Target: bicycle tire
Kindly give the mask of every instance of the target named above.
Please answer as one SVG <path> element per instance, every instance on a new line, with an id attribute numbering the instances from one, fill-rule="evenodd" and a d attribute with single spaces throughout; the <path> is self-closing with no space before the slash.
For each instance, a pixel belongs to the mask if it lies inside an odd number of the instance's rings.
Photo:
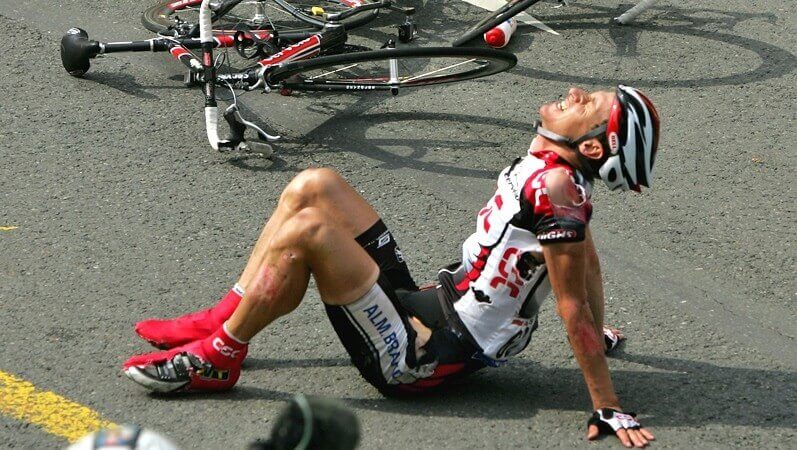
<path id="1" fill-rule="evenodd" d="M 177 0 L 162 0 L 142 12 L 141 21 L 145 28 L 157 34 L 165 33 L 174 23 L 174 16 L 198 9 L 198 5 L 192 3 L 183 5 L 176 9 L 169 7 L 175 4 Z M 282 13 L 302 23 L 285 27 L 293 31 L 300 31 L 313 28 L 320 29 L 327 23 L 324 19 L 307 14 L 291 3 L 296 3 L 301 0 L 272 0 L 284 12 Z M 378 14 L 378 10 L 369 10 L 341 21 L 346 29 L 362 25 L 374 19 Z M 230 13 L 241 9 L 239 5 L 225 15 L 214 20 L 213 29 L 231 29 L 241 22 Z M 327 4 L 339 7 L 347 7 L 343 3 L 333 0 L 313 0 L 314 4 Z M 371 0 L 356 0 L 362 3 L 367 3 Z M 251 29 L 264 28 L 271 28 L 255 26 Z"/>
<path id="2" fill-rule="evenodd" d="M 292 4 L 298 2 L 298 0 L 272 0 L 290 14 L 296 18 L 319 29 L 324 27 L 327 21 L 319 17 L 307 14 L 300 8 L 296 7 Z M 363 25 L 375 19 L 378 15 L 380 9 L 375 9 L 362 12 L 354 15 L 339 22 L 343 25 L 345 30 L 350 30 Z M 356 0 L 362 4 L 366 4 L 371 3 L 371 0 Z M 332 0 L 323 3 L 340 3 Z"/>
<path id="3" fill-rule="evenodd" d="M 513 17 L 529 8 L 542 0 L 520 0 L 514 3 L 510 2 L 488 15 L 467 31 L 453 42 L 451 46 L 459 47 L 478 37 L 482 36 L 486 32 L 512 17 Z"/>
<path id="4" fill-rule="evenodd" d="M 390 90 L 464 81 L 483 77 L 509 70 L 517 64 L 517 57 L 512 53 L 488 48 L 466 47 L 461 48 L 443 47 L 387 49 L 319 57 L 311 59 L 286 63 L 273 69 L 266 74 L 266 81 L 270 86 L 299 91 L 361 91 Z M 348 71 L 352 67 L 360 68 L 365 63 L 395 61 L 405 67 L 409 61 L 422 64 L 429 59 L 442 63 L 444 58 L 463 61 L 457 65 L 453 65 L 443 69 L 435 69 L 427 73 L 392 81 L 386 76 L 365 76 L 355 75 L 351 78 L 325 78 L 307 76 L 312 70 L 326 70 L 343 65 Z M 442 73 L 449 68 L 460 67 L 467 63 L 474 68 L 456 73 Z M 339 71 L 330 71 L 323 75 L 346 75 Z"/>

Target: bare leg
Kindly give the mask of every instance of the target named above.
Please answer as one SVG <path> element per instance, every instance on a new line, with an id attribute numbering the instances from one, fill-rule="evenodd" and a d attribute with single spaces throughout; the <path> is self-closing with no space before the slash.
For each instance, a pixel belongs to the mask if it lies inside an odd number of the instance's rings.
<path id="1" fill-rule="evenodd" d="M 275 319 L 294 310 L 302 300 L 312 272 L 323 300 L 330 304 L 346 304 L 359 298 L 372 286 L 378 276 L 378 267 L 354 239 L 374 224 L 380 218 L 374 210 L 341 176 L 329 169 L 308 169 L 296 176 L 283 191 L 276 209 L 266 224 L 238 282 L 245 290 L 246 294 L 227 324 L 230 332 L 240 339 L 248 340 Z"/>
<path id="2" fill-rule="evenodd" d="M 339 175 L 330 169 L 307 169 L 294 178 L 284 190 L 276 208 L 267 222 L 237 283 L 247 291 L 252 280 L 258 273 L 263 264 L 265 254 L 278 230 L 282 229 L 283 225 L 301 210 L 308 207 L 315 207 L 321 209 L 334 226 L 353 239 L 365 231 L 379 219 L 378 213 Z"/>
<path id="3" fill-rule="evenodd" d="M 353 240 L 378 221 L 378 215 L 369 204 L 334 171 L 327 169 L 308 169 L 296 176 L 284 190 L 277 206 L 262 232 L 237 285 L 246 290 L 252 279 L 265 277 L 258 272 L 263 268 L 267 250 L 272 246 L 276 235 L 301 225 L 293 222 L 287 229 L 285 225 L 294 220 L 297 214 L 310 207 L 322 210 L 327 224 L 339 230 L 343 240 Z M 208 336 L 227 320 L 241 302 L 239 289 L 232 289 L 221 301 L 211 308 L 172 319 L 150 319 L 136 323 L 136 332 L 143 338 L 157 347 L 164 349 L 174 348 Z M 290 281 L 303 293 L 307 285 L 308 273 L 303 281 L 296 273 L 291 275 L 298 279 Z M 271 262 L 271 271 L 281 271 L 290 264 Z"/>
<path id="4" fill-rule="evenodd" d="M 380 273 L 377 265 L 355 239 L 378 221 L 378 214 L 338 174 L 326 169 L 304 171 L 287 186 L 273 215 L 266 225 L 239 281 L 246 288 L 244 297 L 230 306 L 236 309 L 222 327 L 217 326 L 204 337 L 179 346 L 169 345 L 169 351 L 133 356 L 122 365 L 128 377 L 149 389 L 161 392 L 173 392 L 179 390 L 225 390 L 234 386 L 240 374 L 240 364 L 247 354 L 247 342 L 267 325 L 296 308 L 305 294 L 312 272 L 323 301 L 332 305 L 347 305 L 359 299 L 372 289 Z M 205 363 L 222 370 L 219 377 L 203 377 Z M 193 331 L 204 331 L 203 327 L 194 326 Z"/>
<path id="5" fill-rule="evenodd" d="M 337 225 L 333 217 L 320 208 L 310 207 L 301 210 L 274 230 L 266 247 L 254 262 L 260 263 L 249 279 L 245 296 L 227 323 L 229 333 L 246 342 L 275 319 L 292 311 L 299 305 L 306 291 L 310 274 L 314 275 L 322 300 L 326 303 L 336 305 L 348 304 L 360 298 L 373 286 L 379 275 L 378 267 L 369 256 L 354 240 L 353 231 Z"/>

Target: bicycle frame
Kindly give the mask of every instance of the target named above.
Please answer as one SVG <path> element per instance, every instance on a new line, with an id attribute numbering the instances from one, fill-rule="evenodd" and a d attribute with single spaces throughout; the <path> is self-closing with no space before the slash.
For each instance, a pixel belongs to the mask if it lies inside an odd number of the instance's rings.
<path id="1" fill-rule="evenodd" d="M 615 23 L 623 25 L 628 23 L 632 21 L 641 14 L 645 11 L 653 6 L 659 0 L 642 0 L 636 5 L 625 12 L 621 15 L 613 19 Z"/>
<path id="2" fill-rule="evenodd" d="M 361 91 L 388 90 L 395 96 L 401 86 L 422 86 L 464 80 L 488 75 L 511 68 L 517 61 L 513 55 L 495 50 L 488 52 L 476 49 L 449 51 L 440 48 L 412 49 L 395 49 L 395 42 L 391 39 L 379 50 L 357 53 L 344 52 L 340 55 L 325 56 L 317 61 L 297 62 L 312 58 L 326 51 L 343 49 L 347 36 L 342 20 L 365 11 L 387 8 L 410 16 L 415 9 L 392 6 L 391 0 L 384 0 L 334 13 L 335 21 L 326 22 L 324 28 L 282 32 L 275 30 L 243 27 L 237 30 L 214 30 L 209 0 L 201 0 L 198 24 L 177 20 L 152 39 L 122 42 L 101 42 L 90 40 L 84 29 L 71 28 L 61 40 L 61 56 L 64 67 L 70 75 L 81 77 L 90 69 L 90 59 L 105 54 L 128 52 L 166 52 L 188 68 L 187 84 L 199 84 L 203 87 L 205 124 L 208 140 L 214 150 L 229 149 L 247 150 L 244 131 L 251 127 L 263 141 L 277 140 L 279 136 L 270 136 L 254 124 L 243 119 L 238 111 L 235 90 L 253 90 L 261 87 L 265 93 L 277 88 L 305 91 Z M 300 75 L 301 71 L 343 63 L 347 69 L 357 65 L 373 62 L 384 62 L 376 67 L 384 72 L 371 79 L 338 82 L 325 79 L 323 75 L 336 74 L 336 70 L 305 79 Z M 279 49 L 276 53 L 263 57 L 248 67 L 217 73 L 219 58 L 214 58 L 213 50 L 234 47 L 245 58 Z M 458 63 L 424 73 L 400 77 L 399 58 L 461 58 Z M 219 84 L 228 86 L 233 93 L 233 103 L 222 113 L 232 132 L 228 140 L 219 139 L 218 126 L 219 113 L 215 90 Z M 199 0 L 180 0 L 172 3 L 159 3 L 158 12 L 194 4 Z M 228 5 L 238 5 L 242 0 L 228 0 L 216 9 L 222 15 Z M 454 75 L 443 72 L 461 66 Z M 480 61 L 473 68 L 462 66 L 475 61 Z M 253 147 L 267 145 L 263 142 L 252 141 Z M 372 84 L 368 80 L 382 80 Z M 408 19 L 403 25 L 411 24 Z"/>
<path id="3" fill-rule="evenodd" d="M 453 42 L 452 46 L 458 47 L 466 44 L 488 30 L 528 9 L 542 0 L 508 0 L 507 3 L 498 8 L 467 31 Z M 623 25 L 629 23 L 642 13 L 653 6 L 659 0 L 641 0 L 640 2 L 619 16 L 613 19 L 614 24 Z"/>
<path id="4" fill-rule="evenodd" d="M 215 93 L 216 84 L 221 83 L 247 90 L 252 90 L 261 87 L 268 92 L 273 88 L 267 81 L 267 70 L 287 62 L 314 57 L 326 49 L 342 45 L 347 39 L 346 33 L 340 26 L 304 32 L 282 33 L 277 37 L 276 33 L 264 30 L 260 31 L 234 32 L 230 31 L 214 32 L 211 26 L 211 14 L 208 6 L 209 0 L 204 0 L 200 9 L 200 38 L 178 38 L 165 36 L 139 41 L 117 42 L 101 42 L 90 40 L 84 30 L 72 28 L 62 40 L 62 60 L 69 73 L 80 75 L 89 69 L 91 59 L 104 54 L 127 52 L 167 52 L 189 69 L 189 81 L 203 83 L 204 107 L 208 140 L 214 149 L 233 149 L 244 143 L 243 132 L 246 127 L 254 129 L 262 140 L 277 140 L 279 136 L 270 136 L 261 129 L 242 119 L 235 104 L 225 111 L 225 118 L 229 123 L 233 134 L 230 140 L 220 140 L 218 133 L 218 111 Z M 258 42 L 271 41 L 277 39 L 296 42 L 238 72 L 217 74 L 212 49 L 232 47 L 236 45 L 254 45 Z M 191 50 L 201 50 L 201 55 L 195 55 Z M 240 124 L 246 125 L 242 130 Z"/>
<path id="5" fill-rule="evenodd" d="M 304 39 L 257 63 L 260 68 L 255 72 L 251 69 L 246 70 L 239 75 L 231 77 L 227 80 L 216 77 L 215 61 L 213 57 L 213 47 L 228 44 L 228 40 L 219 41 L 213 33 L 209 0 L 202 0 L 199 12 L 200 44 L 202 51 L 202 61 L 198 61 L 190 52 L 182 53 L 177 57 L 193 70 L 197 70 L 196 65 L 201 65 L 204 85 L 206 130 L 208 139 L 213 149 L 218 151 L 220 147 L 231 148 L 237 148 L 243 141 L 243 133 L 240 133 L 241 142 L 235 142 L 237 138 L 224 141 L 219 139 L 218 130 L 218 110 L 215 94 L 215 85 L 217 81 L 248 83 L 257 80 L 250 88 L 254 89 L 262 82 L 266 89 L 270 89 L 265 79 L 265 73 L 268 68 L 280 63 L 313 57 L 321 51 L 325 36 L 341 36 L 344 43 L 346 38 L 345 32 L 342 27 L 338 27 L 312 34 Z M 271 138 L 256 127 L 259 135 Z M 341 43 L 339 39 L 333 38 L 336 44 Z M 238 112 L 228 108 L 227 113 Z"/>
<path id="6" fill-rule="evenodd" d="M 140 41 L 112 42 L 100 42 L 86 39 L 78 43 L 64 43 L 76 47 L 72 49 L 79 59 L 87 61 L 100 55 L 125 52 L 167 52 L 194 72 L 204 70 L 203 62 L 190 50 L 202 50 L 202 38 L 183 38 L 159 37 Z M 281 33 L 278 39 L 295 43 L 282 49 L 277 53 L 257 61 L 253 66 L 233 74 L 218 74 L 215 79 L 222 82 L 236 81 L 249 81 L 254 84 L 259 82 L 251 75 L 262 75 L 263 69 L 286 62 L 309 58 L 315 56 L 322 51 L 345 42 L 346 36 L 342 30 L 329 29 L 297 33 Z M 235 47 L 236 34 L 231 32 L 213 33 L 209 45 L 214 49 Z M 239 33 L 238 38 L 250 41 L 272 41 L 276 38 L 273 32 L 263 30 Z M 69 35 L 78 34 L 79 28 L 70 30 Z M 249 73 L 256 69 L 260 69 L 258 74 Z M 193 81 L 204 81 L 204 76 Z"/>

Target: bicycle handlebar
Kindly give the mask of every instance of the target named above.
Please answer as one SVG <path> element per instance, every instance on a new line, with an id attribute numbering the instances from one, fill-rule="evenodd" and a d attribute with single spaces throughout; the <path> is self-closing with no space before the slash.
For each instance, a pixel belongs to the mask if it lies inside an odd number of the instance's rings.
<path id="1" fill-rule="evenodd" d="M 636 5 L 621 15 L 613 19 L 615 23 L 623 25 L 628 23 L 634 20 L 638 16 L 654 5 L 658 0 L 642 0 Z"/>
<path id="2" fill-rule="evenodd" d="M 212 25 L 212 19 L 210 9 L 210 0 L 202 0 L 199 12 L 200 39 L 203 53 L 202 61 L 204 72 L 205 113 L 206 131 L 209 142 L 214 150 L 219 150 L 218 121 L 218 109 L 215 97 L 215 66 L 212 55 L 213 36 Z"/>

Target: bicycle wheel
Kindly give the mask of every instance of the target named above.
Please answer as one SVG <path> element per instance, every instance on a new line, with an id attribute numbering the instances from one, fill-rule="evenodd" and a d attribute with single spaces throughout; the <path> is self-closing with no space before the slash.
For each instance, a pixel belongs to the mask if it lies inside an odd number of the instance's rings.
<path id="1" fill-rule="evenodd" d="M 312 8 L 320 8 L 327 13 L 341 12 L 363 4 L 369 4 L 371 0 L 226 0 L 222 5 L 236 4 L 220 17 L 214 17 L 213 29 L 217 31 L 233 30 L 239 24 L 245 25 L 252 29 L 267 29 L 281 31 L 299 31 L 323 27 L 326 22 L 322 17 L 313 15 Z M 164 33 L 181 23 L 197 24 L 199 7 L 201 0 L 167 0 L 160 2 L 144 11 L 142 15 L 142 24 L 149 30 L 156 33 Z M 341 21 L 347 29 L 364 24 L 377 16 L 379 10 L 368 10 Z"/>
<path id="2" fill-rule="evenodd" d="M 306 60 L 287 63 L 268 72 L 265 79 L 270 86 L 300 91 L 359 91 L 390 90 L 394 93 L 403 88 L 425 86 L 469 80 L 491 75 L 513 68 L 517 62 L 516 55 L 507 52 L 485 48 L 465 48 L 434 47 L 420 48 L 387 49 L 320 57 Z"/>
<path id="3" fill-rule="evenodd" d="M 486 32 L 503 22 L 527 9 L 541 0 L 513 0 L 490 14 L 480 21 L 452 43 L 452 46 L 457 47 L 461 46 L 474 39 L 481 36 Z"/>
<path id="4" fill-rule="evenodd" d="M 313 8 L 320 7 L 327 13 L 339 13 L 354 8 L 372 3 L 372 0 L 274 0 L 282 9 L 292 15 L 296 18 L 319 29 L 323 27 L 327 22 L 323 17 L 313 14 Z M 349 30 L 363 25 L 375 19 L 379 13 L 378 9 L 364 11 L 338 22 L 343 24 L 345 30 Z"/>

